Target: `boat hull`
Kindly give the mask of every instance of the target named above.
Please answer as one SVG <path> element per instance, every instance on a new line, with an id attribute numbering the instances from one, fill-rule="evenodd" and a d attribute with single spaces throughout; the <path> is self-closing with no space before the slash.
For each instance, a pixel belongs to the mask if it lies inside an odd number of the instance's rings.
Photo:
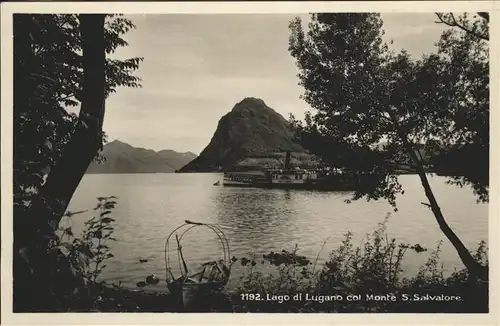
<path id="1" fill-rule="evenodd" d="M 349 191 L 353 190 L 353 186 L 345 183 L 328 183 L 324 182 L 290 183 L 254 183 L 232 182 L 227 182 L 225 181 L 221 184 L 225 187 L 236 187 L 253 188 L 276 189 L 283 189 L 306 190 L 329 191 Z"/>
<path id="2" fill-rule="evenodd" d="M 246 182 L 242 182 L 231 180 L 224 180 L 222 183 L 223 186 L 232 187 L 251 187 L 256 183 Z"/>
<path id="3" fill-rule="evenodd" d="M 336 174 L 318 175 L 317 171 L 309 171 L 297 169 L 298 170 L 276 170 L 226 172 L 222 181 L 222 185 L 226 187 L 247 187 L 254 188 L 277 189 L 317 190 L 322 191 L 355 191 L 359 182 L 358 177 L 354 177 L 343 174 Z"/>

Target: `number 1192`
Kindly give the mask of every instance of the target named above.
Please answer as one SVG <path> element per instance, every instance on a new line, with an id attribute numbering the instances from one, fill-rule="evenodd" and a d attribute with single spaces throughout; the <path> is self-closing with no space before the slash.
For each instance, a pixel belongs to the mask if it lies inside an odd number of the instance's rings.
<path id="1" fill-rule="evenodd" d="M 241 299 L 241 300 L 248 301 L 250 301 L 261 300 L 261 296 L 260 294 L 250 293 L 242 293 L 241 295 L 240 293 Z"/>

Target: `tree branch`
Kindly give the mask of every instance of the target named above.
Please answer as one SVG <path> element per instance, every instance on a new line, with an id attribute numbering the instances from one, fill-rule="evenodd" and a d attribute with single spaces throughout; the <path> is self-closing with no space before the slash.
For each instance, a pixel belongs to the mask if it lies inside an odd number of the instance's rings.
<path id="1" fill-rule="evenodd" d="M 414 173 L 415 171 L 415 169 L 413 169 L 410 167 L 402 165 L 396 164 L 386 163 L 387 166 L 395 170 L 398 170 L 406 172 Z"/>
<path id="2" fill-rule="evenodd" d="M 485 40 L 489 40 L 489 37 L 486 35 L 478 33 L 477 32 L 458 22 L 452 12 L 449 14 L 451 21 L 445 19 L 443 14 L 437 13 L 436 12 L 436 16 L 440 19 L 437 23 L 443 23 L 451 27 L 457 27 L 470 34 L 474 36 Z M 485 18 L 488 22 L 489 21 L 489 14 L 487 13 L 479 13 L 481 17 Z"/>
<path id="3" fill-rule="evenodd" d="M 430 204 L 423 202 L 421 202 L 421 204 L 431 209 L 432 209 L 432 206 Z"/>
<path id="4" fill-rule="evenodd" d="M 71 94 L 69 94 L 65 96 L 63 96 L 57 99 L 58 102 L 60 102 L 64 100 L 68 99 L 75 96 L 72 92 Z M 76 101 L 76 98 L 75 99 Z"/>

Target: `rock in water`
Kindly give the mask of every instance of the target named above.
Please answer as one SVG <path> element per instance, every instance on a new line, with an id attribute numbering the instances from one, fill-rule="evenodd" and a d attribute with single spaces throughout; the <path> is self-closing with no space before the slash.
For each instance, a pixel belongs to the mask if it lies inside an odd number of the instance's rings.
<path id="1" fill-rule="evenodd" d="M 146 283 L 151 285 L 155 285 L 159 283 L 159 278 L 157 277 L 153 274 L 146 277 Z"/>

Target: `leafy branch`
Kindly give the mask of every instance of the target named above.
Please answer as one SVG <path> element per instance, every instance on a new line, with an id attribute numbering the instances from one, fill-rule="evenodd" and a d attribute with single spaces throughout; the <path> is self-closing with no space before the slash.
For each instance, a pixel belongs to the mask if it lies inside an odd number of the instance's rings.
<path id="1" fill-rule="evenodd" d="M 481 31 L 476 24 L 472 24 L 472 27 L 464 16 L 458 18 L 452 13 L 435 13 L 439 20 L 435 23 L 440 23 L 445 24 L 451 27 L 457 27 L 464 31 L 477 37 L 484 40 L 489 40 L 488 30 L 482 29 Z M 489 13 L 485 12 L 479 12 L 478 15 L 482 18 L 489 24 Z"/>

